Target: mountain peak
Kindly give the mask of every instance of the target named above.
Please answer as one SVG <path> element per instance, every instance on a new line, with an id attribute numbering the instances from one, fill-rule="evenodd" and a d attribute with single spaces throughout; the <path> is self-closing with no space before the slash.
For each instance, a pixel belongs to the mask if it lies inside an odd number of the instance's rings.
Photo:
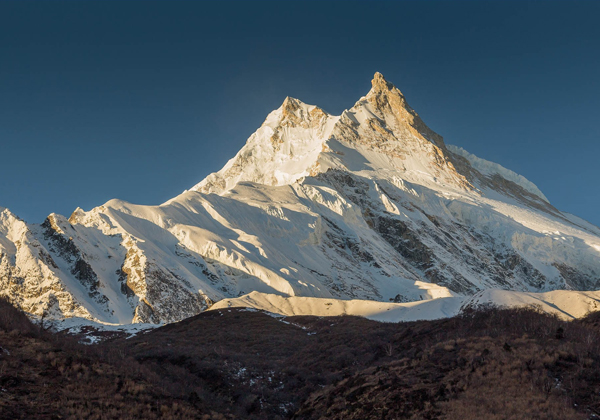
<path id="1" fill-rule="evenodd" d="M 316 172 L 318 156 L 323 149 L 324 142 L 328 139 L 336 119 L 317 106 L 307 104 L 297 99 L 287 96 L 279 108 L 271 112 L 257 131 L 251 135 L 246 144 L 219 172 L 211 174 L 191 189 L 205 193 L 222 193 L 234 187 L 238 182 L 245 181 L 269 185 L 285 185 Z"/>
<path id="2" fill-rule="evenodd" d="M 248 140 L 245 146 L 220 171 L 210 175 L 191 189 L 198 192 L 222 194 L 242 181 L 271 185 L 281 185 L 290 184 L 305 176 L 313 176 L 330 168 L 355 166 L 356 161 L 351 159 L 344 148 L 366 147 L 366 151 L 378 153 L 377 157 L 364 157 L 365 162 L 370 162 L 370 169 L 388 167 L 380 158 L 396 160 L 390 167 L 407 169 L 406 159 L 411 158 L 421 168 L 419 174 L 431 165 L 431 179 L 446 179 L 441 173 L 446 173 L 449 177 L 445 182 L 469 187 L 468 182 L 449 165 L 443 138 L 428 128 L 406 101 L 401 91 L 377 72 L 373 76 L 372 89 L 351 108 L 339 116 L 332 116 L 317 106 L 307 104 L 297 99 L 287 96 L 280 107 L 269 114 L 259 129 Z M 415 182 L 421 179 L 422 175 L 415 175 Z M 356 150 L 352 157 L 363 152 Z"/>
<path id="3" fill-rule="evenodd" d="M 387 81 L 381 73 L 376 72 L 371 82 L 373 86 L 366 96 L 367 99 L 370 104 L 381 112 L 390 112 L 394 114 L 403 113 L 403 114 L 407 112 L 416 116 L 416 112 L 410 107 L 401 91 L 392 83 Z"/>
<path id="4" fill-rule="evenodd" d="M 312 107 L 308 105 L 297 99 L 287 96 L 281 106 L 281 119 L 280 123 L 286 126 L 286 122 L 289 124 L 300 124 L 302 121 L 307 119 L 307 115 Z"/>
<path id="5" fill-rule="evenodd" d="M 297 110 L 303 103 L 299 100 L 295 98 L 288 96 L 287 95 L 281 106 L 281 109 L 285 111 L 292 111 Z"/>
<path id="6" fill-rule="evenodd" d="M 382 74 L 378 72 L 376 72 L 371 82 L 373 90 L 393 90 L 395 87 L 392 83 L 388 82 Z"/>
<path id="7" fill-rule="evenodd" d="M 371 108 L 390 124 L 393 127 L 403 127 L 407 128 L 414 134 L 424 138 L 441 148 L 445 149 L 443 138 L 428 127 L 421 119 L 416 111 L 409 105 L 401 91 L 393 84 L 387 81 L 381 73 L 376 72 L 372 80 L 372 88 L 365 98 Z"/>

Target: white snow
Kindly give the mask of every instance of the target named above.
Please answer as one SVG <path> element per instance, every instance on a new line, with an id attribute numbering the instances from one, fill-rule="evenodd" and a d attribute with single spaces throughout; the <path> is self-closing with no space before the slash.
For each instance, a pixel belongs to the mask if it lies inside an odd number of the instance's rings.
<path id="1" fill-rule="evenodd" d="M 498 164 L 478 157 L 457 146 L 448 144 L 447 147 L 450 151 L 467 159 L 474 168 L 484 175 L 490 175 L 497 174 L 508 180 L 513 182 L 522 187 L 526 190 L 547 202 L 549 201 L 536 185 L 524 177 Z"/>
<path id="2" fill-rule="evenodd" d="M 301 178 L 309 175 L 311 170 L 323 148 L 325 140 L 329 137 L 338 117 L 333 117 L 313 105 L 308 105 L 296 99 L 288 97 L 280 108 L 270 113 L 262 125 L 248 140 L 245 146 L 218 172 L 210 175 L 200 183 L 191 188 L 191 191 L 198 191 L 220 193 L 230 189 L 240 182 L 249 181 L 267 185 L 283 185 L 290 184 Z M 303 123 L 295 125 L 296 118 Z"/>
<path id="3" fill-rule="evenodd" d="M 302 315 L 321 316 L 339 316 L 346 315 L 359 316 L 378 321 L 387 322 L 394 322 L 418 320 L 428 320 L 448 317 L 457 314 L 462 303 L 462 298 L 449 297 L 406 303 L 397 303 L 360 300 L 346 300 L 303 297 L 287 297 L 271 294 L 253 292 L 247 295 L 237 298 L 225 299 L 212 306 L 209 310 L 237 307 L 251 308 L 285 316 L 298 316 Z"/>
<path id="4" fill-rule="evenodd" d="M 358 316 L 381 322 L 404 322 L 420 320 L 430 320 L 451 317 L 459 314 L 464 307 L 475 307 L 489 305 L 512 308 L 534 306 L 543 312 L 556 315 L 562 319 L 569 320 L 583 317 L 590 312 L 600 310 L 600 291 L 582 292 L 560 290 L 543 293 L 529 293 L 490 289 L 479 293 L 472 297 L 447 297 L 407 303 L 395 303 L 359 300 L 345 300 L 303 297 L 289 297 L 255 292 L 236 298 L 225 299 L 212 306 L 209 310 L 217 310 L 227 308 L 250 308 L 284 316 L 341 316 L 345 315 Z"/>
<path id="5" fill-rule="evenodd" d="M 600 291 L 576 291 L 558 290 L 542 293 L 520 292 L 490 289 L 481 292 L 468 299 L 469 304 L 477 305 L 494 304 L 499 306 L 512 307 L 529 307 L 534 306 L 544 312 L 556 315 L 561 318 L 566 320 L 570 320 L 586 316 L 588 313 L 600 310 Z"/>
<path id="6" fill-rule="evenodd" d="M 71 334 L 79 334 L 84 335 L 87 340 L 82 342 L 85 344 L 95 344 L 101 342 L 105 332 L 116 332 L 126 334 L 127 339 L 161 326 L 162 324 L 137 323 L 133 324 L 129 323 L 123 324 L 114 324 L 95 322 L 84 318 L 72 317 L 59 320 L 52 320 L 50 323 L 53 330 L 60 331 L 65 331 Z"/>

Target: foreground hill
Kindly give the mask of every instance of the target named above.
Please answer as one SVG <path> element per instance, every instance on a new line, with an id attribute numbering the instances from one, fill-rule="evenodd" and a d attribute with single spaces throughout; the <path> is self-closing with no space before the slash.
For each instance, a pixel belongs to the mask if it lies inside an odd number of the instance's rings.
<path id="1" fill-rule="evenodd" d="M 407 419 L 594 419 L 600 412 L 600 318 L 597 312 L 583 319 L 568 322 L 530 309 L 473 311 L 450 319 L 401 323 L 381 323 L 355 317 L 273 317 L 263 313 L 237 309 L 217 309 L 128 339 L 118 338 L 86 347 L 63 336 L 42 330 L 5 302 L 0 300 L 0 418 L 133 419 L 139 418 L 198 419 L 317 419 L 321 418 L 356 419 L 402 418 Z"/>
<path id="2" fill-rule="evenodd" d="M 78 317 L 115 324 L 174 322 L 200 313 L 218 301 L 256 292 L 291 297 L 313 297 L 405 303 L 430 299 L 470 296 L 491 288 L 523 292 L 544 292 L 560 289 L 583 291 L 598 289 L 600 280 L 600 229 L 553 207 L 533 183 L 501 166 L 476 157 L 459 148 L 445 145 L 442 137 L 428 128 L 398 89 L 377 72 L 367 95 L 338 117 L 289 97 L 271 114 L 232 160 L 188 191 L 159 206 L 144 206 L 113 200 L 88 212 L 78 209 L 68 218 L 53 213 L 40 225 L 26 223 L 7 210 L 0 209 L 0 292 L 31 314 L 55 317 Z"/>

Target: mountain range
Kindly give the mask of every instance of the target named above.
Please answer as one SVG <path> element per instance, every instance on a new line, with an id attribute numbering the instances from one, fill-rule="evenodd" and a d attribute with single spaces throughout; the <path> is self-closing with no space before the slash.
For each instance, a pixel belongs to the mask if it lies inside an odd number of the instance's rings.
<path id="1" fill-rule="evenodd" d="M 42 224 L 30 224 L 0 207 L 0 291 L 30 315 L 60 319 L 74 317 L 111 324 L 172 323 L 205 311 L 220 301 L 229 302 L 263 296 L 365 300 L 415 306 L 415 302 L 444 298 L 460 299 L 460 306 L 491 289 L 522 293 L 542 293 L 557 290 L 596 291 L 600 284 L 600 229 L 580 218 L 556 209 L 532 182 L 502 166 L 477 157 L 456 146 L 449 145 L 423 122 L 398 88 L 376 72 L 369 92 L 339 117 L 290 97 L 271 113 L 243 147 L 225 166 L 178 196 L 158 206 L 137 205 L 114 199 L 87 212 L 78 208 L 68 217 L 51 213 Z M 586 303 L 592 305 L 596 298 L 588 293 Z"/>

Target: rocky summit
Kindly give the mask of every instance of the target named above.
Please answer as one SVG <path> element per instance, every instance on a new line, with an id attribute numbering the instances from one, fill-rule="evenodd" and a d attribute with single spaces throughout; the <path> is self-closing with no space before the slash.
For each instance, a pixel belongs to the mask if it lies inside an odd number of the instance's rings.
<path id="1" fill-rule="evenodd" d="M 216 302 L 254 293 L 273 294 L 285 297 L 320 297 L 402 303 L 449 297 L 468 297 L 492 288 L 518 292 L 581 291 L 598 289 L 600 281 L 600 228 L 555 208 L 531 181 L 499 165 L 479 158 L 457 147 L 445 144 L 442 136 L 429 129 L 398 88 L 377 72 L 369 92 L 339 117 L 290 97 L 271 113 L 242 149 L 220 170 L 171 200 L 157 206 L 145 206 L 114 200 L 87 212 L 77 208 L 69 218 L 53 213 L 41 224 L 28 224 L 6 209 L 0 209 L 0 293 L 32 315 L 60 318 L 77 317 L 105 323 L 169 323 L 195 315 L 211 307 Z"/>

